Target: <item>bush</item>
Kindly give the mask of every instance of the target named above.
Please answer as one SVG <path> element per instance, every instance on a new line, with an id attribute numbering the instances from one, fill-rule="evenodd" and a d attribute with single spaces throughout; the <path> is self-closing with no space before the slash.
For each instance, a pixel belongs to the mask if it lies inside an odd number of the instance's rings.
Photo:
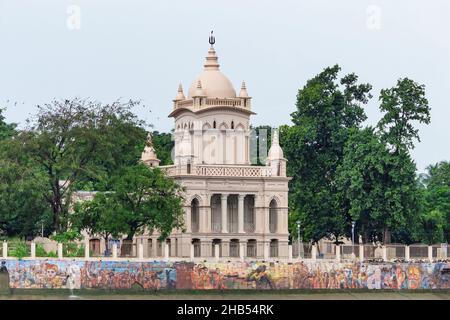
<path id="1" fill-rule="evenodd" d="M 51 252 L 46 252 L 46 251 L 42 245 L 40 244 L 36 244 L 36 257 L 49 257 L 56 258 L 57 256 L 56 252 L 50 251 Z"/>
<path id="2" fill-rule="evenodd" d="M 30 252 L 27 243 L 23 242 L 11 242 L 7 245 L 9 245 L 9 250 L 8 256 L 15 257 L 19 259 L 30 256 Z"/>

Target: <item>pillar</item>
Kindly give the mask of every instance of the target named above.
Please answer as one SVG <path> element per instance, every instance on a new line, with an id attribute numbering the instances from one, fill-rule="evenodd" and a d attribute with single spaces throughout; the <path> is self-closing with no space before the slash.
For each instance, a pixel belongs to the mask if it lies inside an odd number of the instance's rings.
<path id="1" fill-rule="evenodd" d="M 270 218 L 269 220 L 270 211 L 269 207 L 265 207 L 263 210 L 264 216 L 264 232 L 265 234 L 269 234 L 270 232 Z"/>
<path id="2" fill-rule="evenodd" d="M 229 257 L 230 253 L 230 241 L 227 239 L 222 239 L 222 257 Z"/>
<path id="3" fill-rule="evenodd" d="M 341 256 L 340 245 L 336 245 L 335 248 L 336 252 L 336 256 L 335 258 L 337 262 L 340 262 L 341 260 Z"/>
<path id="4" fill-rule="evenodd" d="M 382 246 L 382 257 L 383 261 L 387 261 L 387 248 L 386 246 Z"/>
<path id="5" fill-rule="evenodd" d="M 289 245 L 288 248 L 288 258 L 290 262 L 293 260 L 293 250 L 292 245 Z"/>
<path id="6" fill-rule="evenodd" d="M 192 244 L 190 244 L 190 260 L 193 261 L 194 259 L 194 245 Z"/>
<path id="7" fill-rule="evenodd" d="M 138 248 L 138 259 L 143 260 L 143 246 L 142 242 L 141 242 L 137 244 Z"/>
<path id="8" fill-rule="evenodd" d="M 410 260 L 410 249 L 409 245 L 405 245 L 405 260 L 408 261 Z"/>
<path id="9" fill-rule="evenodd" d="M 166 241 L 164 244 L 164 258 L 167 259 L 169 258 L 169 245 Z"/>
<path id="10" fill-rule="evenodd" d="M 317 258 L 317 247 L 315 243 L 313 246 L 312 244 L 311 253 L 311 258 L 314 262 Z"/>
<path id="11" fill-rule="evenodd" d="M 112 251 L 112 256 L 113 258 L 117 258 L 117 248 L 118 250 L 117 245 L 118 244 L 114 242 L 113 244 Z"/>
<path id="12" fill-rule="evenodd" d="M 265 242 L 263 243 L 264 245 L 264 258 L 265 260 L 269 259 L 270 253 L 270 242 Z"/>
<path id="13" fill-rule="evenodd" d="M 31 258 L 35 258 L 36 256 L 36 244 L 33 242 L 31 242 Z"/>
<path id="14" fill-rule="evenodd" d="M 239 244 L 239 256 L 241 261 L 244 261 L 244 258 L 246 254 L 245 250 L 246 248 L 246 243 L 240 241 Z"/>
<path id="15" fill-rule="evenodd" d="M 61 259 L 63 258 L 63 245 L 62 243 L 58 243 L 57 246 L 58 258 Z"/>
<path id="16" fill-rule="evenodd" d="M 219 261 L 220 257 L 220 246 L 219 244 L 215 244 L 215 254 L 214 254 L 216 262 L 217 261 Z"/>
<path id="17" fill-rule="evenodd" d="M 239 194 L 238 197 L 238 233 L 244 233 L 244 201 L 245 195 L 241 194 Z"/>
<path id="18" fill-rule="evenodd" d="M 5 260 L 8 256 L 8 245 L 6 241 L 5 242 L 4 240 L 2 249 L 3 253 L 3 258 L 5 258 Z"/>
<path id="19" fill-rule="evenodd" d="M 88 259 L 89 257 L 89 239 L 86 239 L 85 242 L 85 259 Z"/>
<path id="20" fill-rule="evenodd" d="M 221 209 L 222 229 L 222 233 L 227 233 L 228 226 L 227 225 L 227 199 L 228 195 L 226 194 L 222 194 L 221 197 Z"/>
<path id="21" fill-rule="evenodd" d="M 364 247 L 361 243 L 359 246 L 359 259 L 361 262 L 364 261 Z"/>
<path id="22" fill-rule="evenodd" d="M 186 231 L 187 233 L 191 233 L 192 232 L 191 227 L 191 209 L 190 205 L 185 207 L 185 213 Z"/>
<path id="23" fill-rule="evenodd" d="M 433 260 L 433 255 L 432 246 L 428 246 L 428 258 L 429 262 L 432 262 Z"/>

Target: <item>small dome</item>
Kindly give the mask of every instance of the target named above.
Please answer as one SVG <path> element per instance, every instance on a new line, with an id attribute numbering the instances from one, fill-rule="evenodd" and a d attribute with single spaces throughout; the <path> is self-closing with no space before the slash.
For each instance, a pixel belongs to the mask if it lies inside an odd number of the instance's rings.
<path id="1" fill-rule="evenodd" d="M 236 98 L 236 92 L 231 82 L 224 74 L 220 72 L 219 68 L 218 59 L 215 52 L 214 48 L 210 48 L 208 55 L 204 66 L 204 70 L 192 83 L 189 90 L 189 98 L 196 97 L 197 87 L 200 80 L 202 89 L 205 96 L 213 98 Z"/>

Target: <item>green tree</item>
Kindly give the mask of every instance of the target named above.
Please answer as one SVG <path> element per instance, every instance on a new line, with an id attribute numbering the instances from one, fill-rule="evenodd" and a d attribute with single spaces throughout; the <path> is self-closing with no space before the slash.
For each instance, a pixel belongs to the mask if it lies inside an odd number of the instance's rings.
<path id="1" fill-rule="evenodd" d="M 378 123 L 379 133 L 382 140 L 387 143 L 391 150 L 393 157 L 392 166 L 389 173 L 393 178 L 391 182 L 391 190 L 396 190 L 389 198 L 391 205 L 391 216 L 396 218 L 399 221 L 412 221 L 416 222 L 419 218 L 420 210 L 420 204 L 417 198 L 419 194 L 417 187 L 417 183 L 411 182 L 416 180 L 416 167 L 409 154 L 410 149 L 414 148 L 414 140 L 420 141 L 418 130 L 414 126 L 415 122 L 430 124 L 430 109 L 425 94 L 425 86 L 419 84 L 408 78 L 403 78 L 398 80 L 396 86 L 388 89 L 381 90 L 380 97 L 380 111 L 384 114 Z M 411 241 L 411 239 L 404 239 L 406 229 L 403 232 L 399 231 L 392 235 L 398 240 Z M 387 223 L 384 232 L 384 242 L 390 242 L 390 237 L 391 233 Z M 407 238 L 411 238 L 408 234 Z"/>
<path id="2" fill-rule="evenodd" d="M 79 99 L 56 101 L 38 107 L 37 116 L 29 122 L 29 128 L 19 136 L 26 152 L 34 162 L 45 170 L 47 188 L 41 189 L 51 207 L 54 229 L 59 232 L 64 231 L 67 227 L 67 217 L 73 191 L 79 188 L 81 181 L 86 181 L 90 179 L 96 181 L 106 181 L 105 177 L 125 164 L 136 161 L 145 143 L 146 132 L 142 127 L 143 123 L 130 111 L 138 102 L 130 101 L 126 103 L 116 102 L 104 105 L 100 103 Z M 138 146 L 141 140 L 142 147 Z"/>
<path id="3" fill-rule="evenodd" d="M 0 141 L 12 136 L 15 132 L 16 126 L 16 124 L 12 123 L 6 123 L 3 114 L 4 109 L 0 108 Z"/>
<path id="4" fill-rule="evenodd" d="M 364 242 L 384 240 L 383 236 L 387 228 L 392 231 L 398 240 L 412 242 L 418 222 L 416 213 L 419 207 L 419 198 L 414 177 L 415 171 L 415 166 L 408 154 L 403 152 L 399 155 L 391 154 L 387 145 L 381 141 L 373 128 L 368 127 L 364 129 L 352 129 L 344 150 L 344 160 L 337 170 L 338 202 L 343 214 L 356 222 L 356 231 L 363 235 Z M 399 161 L 403 164 L 402 170 L 397 170 Z"/>
<path id="5" fill-rule="evenodd" d="M 119 203 L 116 202 L 113 193 L 108 193 L 100 192 L 95 194 L 94 198 L 90 201 L 80 202 L 76 203 L 74 207 L 74 212 L 70 217 L 72 225 L 71 227 L 75 230 L 85 230 L 90 235 L 100 235 L 105 239 L 105 243 L 108 243 L 109 237 L 118 238 L 125 234 L 129 231 L 127 223 L 126 216 Z"/>
<path id="6" fill-rule="evenodd" d="M 125 218 L 126 223 L 128 227 L 128 239 L 132 239 L 135 234 L 142 233 L 146 230 L 150 231 L 154 230 L 158 230 L 163 238 L 166 238 L 174 228 L 184 228 L 182 187 L 174 180 L 166 176 L 164 172 L 158 168 L 149 168 L 141 163 L 136 165 L 124 168 L 121 174 L 114 180 L 114 200 L 117 204 Z"/>
<path id="7" fill-rule="evenodd" d="M 442 241 L 450 242 L 450 162 L 446 161 L 441 162 L 427 167 L 427 173 L 422 175 L 420 179 L 424 198 L 423 211 L 422 216 L 438 217 L 440 213 L 443 217 L 443 237 Z M 423 233 L 427 233 L 426 229 Z M 435 212 L 432 215 L 431 212 Z"/>
<path id="8" fill-rule="evenodd" d="M 381 101 L 380 110 L 384 114 L 378 125 L 383 139 L 387 142 L 394 148 L 394 152 L 398 153 L 400 148 L 412 149 L 414 146 L 413 139 L 420 141 L 418 130 L 413 126 L 413 122 L 430 124 L 430 109 L 425 94 L 425 86 L 419 84 L 408 78 L 403 78 L 398 80 L 397 85 L 391 88 L 381 90 L 379 100 Z"/>
<path id="9" fill-rule="evenodd" d="M 173 164 L 172 157 L 172 150 L 174 147 L 174 142 L 172 137 L 172 133 L 161 133 L 157 131 L 152 131 L 152 138 L 153 146 L 157 155 L 159 160 L 161 161 L 160 165 L 164 166 L 165 165 L 169 165 Z"/>
<path id="10" fill-rule="evenodd" d="M 0 135 L 4 137 L 0 140 L 0 233 L 9 237 L 17 236 L 22 237 L 32 237 L 40 233 L 44 228 L 44 234 L 47 235 L 51 232 L 51 216 L 42 190 L 46 188 L 45 176 L 40 167 L 35 165 L 26 154 L 23 147 L 19 142 L 17 138 L 18 133 L 13 130 L 14 125 L 8 125 L 0 121 L 1 132 Z"/>
<path id="11" fill-rule="evenodd" d="M 336 65 L 325 69 L 318 75 L 312 79 L 298 92 L 296 105 L 297 110 L 291 114 L 293 126 L 281 128 L 281 139 L 286 158 L 289 160 L 288 173 L 293 179 L 290 184 L 290 205 L 291 209 L 290 222 L 291 230 L 295 230 L 295 220 L 300 219 L 304 228 L 303 233 L 306 238 L 316 241 L 324 237 L 337 239 L 341 235 L 348 234 L 350 230 L 350 223 L 340 212 L 340 205 L 336 198 L 336 170 L 343 158 L 344 146 L 346 142 L 349 129 L 360 125 L 366 118 L 362 105 L 367 103 L 370 98 L 371 84 L 357 84 L 358 77 L 354 74 L 349 74 L 338 80 L 340 67 Z"/>

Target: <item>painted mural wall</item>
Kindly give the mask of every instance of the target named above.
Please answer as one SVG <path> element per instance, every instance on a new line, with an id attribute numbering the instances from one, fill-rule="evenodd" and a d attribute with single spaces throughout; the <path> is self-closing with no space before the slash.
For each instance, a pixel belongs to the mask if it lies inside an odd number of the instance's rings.
<path id="1" fill-rule="evenodd" d="M 201 264 L 183 261 L 178 262 L 88 261 L 48 260 L 7 260 L 6 264 L 10 279 L 10 288 L 72 288 L 129 289 L 136 286 L 149 290 L 174 289 L 350 289 L 450 289 L 450 262 L 424 263 L 386 263 L 380 264 L 313 262 L 279 263 L 246 262 L 218 263 L 211 262 Z"/>

